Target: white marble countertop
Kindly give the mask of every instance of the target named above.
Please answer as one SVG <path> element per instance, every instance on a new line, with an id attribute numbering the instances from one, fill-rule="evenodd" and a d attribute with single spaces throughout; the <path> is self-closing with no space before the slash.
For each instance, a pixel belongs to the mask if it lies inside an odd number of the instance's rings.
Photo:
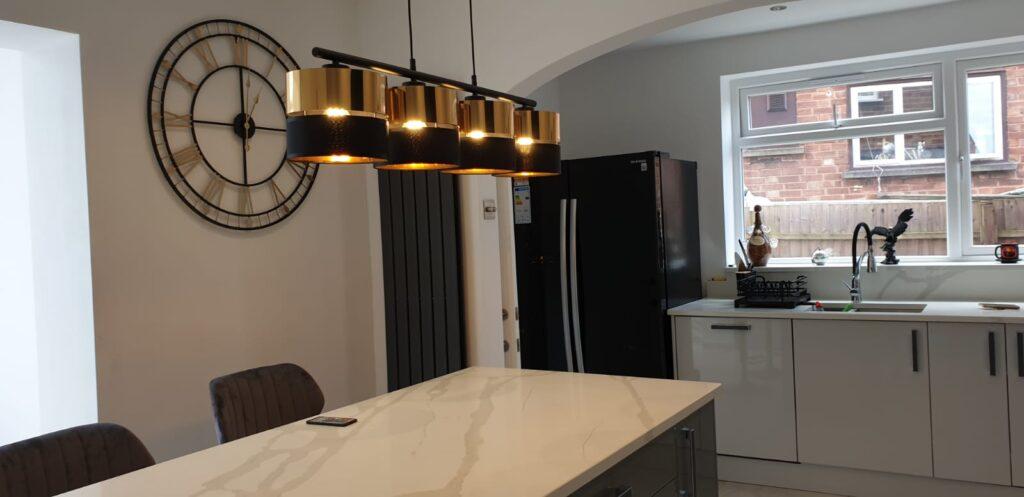
<path id="1" fill-rule="evenodd" d="M 298 422 L 166 462 L 65 494 L 78 497 L 199 496 L 408 496 L 413 497 L 566 496 L 710 401 L 719 384 L 711 383 L 494 368 L 471 368 L 332 411 L 326 415 L 359 418 L 357 423 L 345 428 L 314 426 Z"/>
<path id="2" fill-rule="evenodd" d="M 917 301 L 913 302 L 883 301 L 887 304 L 926 304 L 925 309 L 919 313 L 875 312 L 859 312 L 851 313 L 814 311 L 811 306 L 799 306 L 794 309 L 760 308 L 735 308 L 731 299 L 702 299 L 668 310 L 669 315 L 680 316 L 726 317 L 737 318 L 825 319 L 856 320 L 897 321 L 968 322 L 1018 324 L 1024 324 L 1024 310 L 989 310 L 980 308 L 977 302 L 961 302 Z M 863 304 L 872 304 L 870 300 Z M 822 301 L 825 303 L 838 301 Z"/>

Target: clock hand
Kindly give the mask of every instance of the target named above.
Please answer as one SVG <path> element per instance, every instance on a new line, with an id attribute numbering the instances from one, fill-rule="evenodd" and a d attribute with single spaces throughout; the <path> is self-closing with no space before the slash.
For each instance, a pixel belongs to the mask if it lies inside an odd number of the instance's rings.
<path id="1" fill-rule="evenodd" d="M 243 78 L 243 70 L 240 66 L 238 69 L 238 75 L 240 104 L 243 122 L 242 143 L 242 147 L 243 183 L 248 183 L 247 161 L 248 143 L 248 114 L 245 113 L 246 105 Z"/>
<path id="2" fill-rule="evenodd" d="M 258 90 L 249 112 L 250 116 L 254 112 L 255 108 L 259 101 L 262 92 L 266 85 L 265 84 L 260 86 Z M 272 57 L 268 64 L 266 71 L 262 74 L 264 78 L 268 78 L 270 73 L 274 67 L 274 63 L 275 59 Z"/>
<path id="3" fill-rule="evenodd" d="M 216 125 L 221 126 L 234 127 L 233 123 L 222 122 L 206 120 L 194 119 L 190 122 L 199 124 Z M 253 129 L 269 131 L 282 132 L 287 131 L 283 128 L 279 128 L 263 126 L 257 126 L 252 126 Z"/>

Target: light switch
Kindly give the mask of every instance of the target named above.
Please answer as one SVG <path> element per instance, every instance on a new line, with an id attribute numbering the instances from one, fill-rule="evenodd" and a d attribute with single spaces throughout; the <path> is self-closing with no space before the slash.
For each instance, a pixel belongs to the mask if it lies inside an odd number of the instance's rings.
<path id="1" fill-rule="evenodd" d="M 484 220 L 492 220 L 496 219 L 496 201 L 493 199 L 483 199 L 483 216 Z"/>

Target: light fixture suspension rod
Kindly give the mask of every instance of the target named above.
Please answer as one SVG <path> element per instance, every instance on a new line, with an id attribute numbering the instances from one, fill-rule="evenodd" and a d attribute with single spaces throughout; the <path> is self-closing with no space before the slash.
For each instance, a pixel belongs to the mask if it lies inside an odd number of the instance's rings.
<path id="1" fill-rule="evenodd" d="M 472 67 L 471 84 L 475 86 L 478 84 L 475 60 L 475 39 L 473 17 L 473 5 L 472 0 L 469 0 L 469 16 L 470 24 L 471 46 L 471 55 Z"/>
<path id="2" fill-rule="evenodd" d="M 538 103 L 534 100 L 503 92 L 431 74 L 357 56 L 343 53 L 315 46 L 311 52 L 314 57 L 340 64 L 350 65 L 400 76 L 410 79 L 444 86 L 483 96 L 511 101 L 525 107 L 536 108 Z"/>
<path id="3" fill-rule="evenodd" d="M 411 0 L 407 0 L 407 8 L 408 24 L 409 36 L 410 58 L 410 64 L 409 68 L 412 70 L 417 70 L 416 61 L 414 55 L 413 30 L 412 17 Z"/>

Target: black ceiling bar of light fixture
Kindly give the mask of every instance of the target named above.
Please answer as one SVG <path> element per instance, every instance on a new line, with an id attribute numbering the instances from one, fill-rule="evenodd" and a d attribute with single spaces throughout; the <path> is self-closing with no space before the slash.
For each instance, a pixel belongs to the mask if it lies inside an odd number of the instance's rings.
<path id="1" fill-rule="evenodd" d="M 474 94 L 511 101 L 524 107 L 531 108 L 536 108 L 538 103 L 534 100 L 435 75 L 357 56 L 318 47 L 314 47 L 312 51 L 314 57 L 327 60 L 333 63 L 350 65 L 397 75 L 414 80 L 450 87 Z"/>

